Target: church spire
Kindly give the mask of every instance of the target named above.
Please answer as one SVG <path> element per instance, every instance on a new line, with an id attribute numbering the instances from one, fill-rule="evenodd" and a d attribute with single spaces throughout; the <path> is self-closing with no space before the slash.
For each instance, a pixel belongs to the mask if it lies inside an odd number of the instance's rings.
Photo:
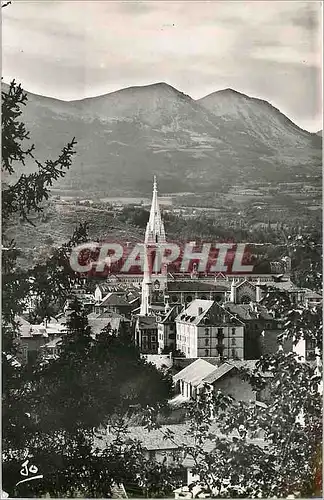
<path id="1" fill-rule="evenodd" d="M 145 239 L 145 244 L 165 243 L 166 239 L 164 225 L 162 220 L 161 215 L 158 199 L 157 190 L 157 183 L 156 176 L 154 176 L 152 201 L 149 220 L 146 228 Z"/>
<path id="2" fill-rule="evenodd" d="M 147 250 L 144 244 L 144 253 L 143 257 L 144 261 L 143 278 L 142 287 L 141 301 L 140 314 L 142 316 L 146 316 L 149 314 L 149 310 L 151 294 L 151 286 L 152 286 L 149 266 Z"/>
<path id="3" fill-rule="evenodd" d="M 140 314 L 142 316 L 150 315 L 150 310 L 152 290 L 152 271 L 155 285 L 157 280 L 160 288 L 161 280 L 163 284 L 162 286 L 164 289 L 167 276 L 165 265 L 162 270 L 163 271 L 153 272 L 153 263 L 156 256 L 154 258 L 152 252 L 153 248 L 157 249 L 160 244 L 166 243 L 166 239 L 164 225 L 162 219 L 158 201 L 156 176 L 154 176 L 152 201 L 149 219 L 146 229 L 144 245 L 144 268 L 142 286 L 142 290 Z"/>

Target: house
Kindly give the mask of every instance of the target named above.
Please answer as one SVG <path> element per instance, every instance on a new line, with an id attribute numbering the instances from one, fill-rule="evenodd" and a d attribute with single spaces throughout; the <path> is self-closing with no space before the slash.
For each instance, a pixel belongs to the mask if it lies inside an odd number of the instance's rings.
<path id="1" fill-rule="evenodd" d="M 165 461 L 166 465 L 170 465 L 183 460 L 184 454 L 180 449 L 183 444 L 188 444 L 192 442 L 192 438 L 188 434 L 188 425 L 182 424 L 172 424 L 168 425 L 162 425 L 161 428 L 149 430 L 142 426 L 130 426 L 127 430 L 127 436 L 125 440 L 125 444 L 132 440 L 141 442 L 146 458 L 161 462 Z M 94 440 L 94 447 L 99 449 L 105 449 L 105 447 L 112 443 L 116 436 L 113 429 L 109 427 L 105 430 L 97 431 Z M 166 433 L 169 431 L 175 435 L 174 440 L 172 437 L 166 438 Z"/>
<path id="2" fill-rule="evenodd" d="M 97 285 L 94 292 L 94 299 L 96 304 L 100 303 L 108 293 L 112 291 L 111 289 L 111 285 L 110 285 L 106 283 L 101 283 Z"/>
<path id="3" fill-rule="evenodd" d="M 178 315 L 180 311 L 181 307 L 180 305 L 175 305 L 170 308 L 164 316 L 157 316 L 158 336 L 158 350 L 160 354 L 166 350 L 170 351 L 174 350 L 176 346 L 176 325 L 175 320 Z"/>
<path id="4" fill-rule="evenodd" d="M 220 391 L 225 394 L 229 395 L 239 401 L 262 401 L 266 399 L 266 391 L 256 393 L 249 382 L 245 378 L 240 370 L 243 369 L 250 372 L 255 368 L 256 360 L 227 361 L 216 366 L 202 359 L 198 359 L 172 377 L 177 391 L 178 390 L 182 397 L 188 399 L 195 398 L 201 388 L 208 386 L 215 392 Z"/>
<path id="5" fill-rule="evenodd" d="M 156 319 L 157 318 L 153 315 L 144 316 L 138 315 L 136 320 L 135 327 L 135 343 L 138 348 L 142 354 L 158 354 L 158 343 L 157 339 L 158 329 Z"/>
<path id="6" fill-rule="evenodd" d="M 19 334 L 20 354 L 21 358 L 24 363 L 31 363 L 35 362 L 40 352 L 41 347 L 48 343 L 51 340 L 60 336 L 65 329 L 65 326 L 56 321 L 53 317 L 50 322 L 44 322 L 38 325 L 33 325 L 20 316 L 17 320 L 19 325 Z"/>
<path id="7" fill-rule="evenodd" d="M 208 362 L 202 359 L 198 359 L 173 376 L 173 381 L 176 389 L 184 398 L 188 398 L 195 397 L 199 389 L 204 383 L 204 379 L 209 375 L 215 371 L 215 366 Z"/>
<path id="8" fill-rule="evenodd" d="M 97 312 L 90 313 L 87 317 L 90 328 L 94 337 L 97 335 L 105 328 L 109 325 L 112 333 L 119 333 L 123 330 L 126 334 L 131 332 L 131 320 L 122 315 L 114 312 L 103 312 L 95 313 Z"/>
<path id="9" fill-rule="evenodd" d="M 305 307 L 306 306 L 313 307 L 322 305 L 323 301 L 323 296 L 318 293 L 314 291 L 309 289 L 305 289 L 304 300 Z"/>
<path id="10" fill-rule="evenodd" d="M 244 323 L 233 315 L 218 303 L 212 300 L 206 300 L 196 299 L 183 311 L 176 318 L 176 348 L 184 353 L 185 357 L 189 358 L 204 357 L 212 357 L 219 356 L 221 360 L 225 358 L 232 359 L 243 359 L 244 347 Z"/>
<path id="11" fill-rule="evenodd" d="M 40 347 L 40 351 L 41 357 L 43 361 L 47 361 L 51 360 L 56 359 L 59 357 L 61 348 L 62 341 L 62 337 L 58 337 L 45 344 Z"/>
<path id="12" fill-rule="evenodd" d="M 139 441 L 145 453 L 147 459 L 155 460 L 158 462 L 164 462 L 168 466 L 176 463 L 182 465 L 183 469 L 183 474 L 181 478 L 184 484 L 189 485 L 199 478 L 193 475 L 192 470 L 195 465 L 195 461 L 190 453 L 189 447 L 195 447 L 195 438 L 190 431 L 190 427 L 188 423 L 163 425 L 159 428 L 150 430 L 142 426 L 137 426 L 129 427 L 125 441 L 125 445 L 133 441 Z M 107 431 L 103 430 L 99 431 L 95 434 L 93 445 L 94 449 L 103 450 L 113 442 L 116 437 L 115 431 L 108 427 Z M 232 439 L 239 435 L 235 431 L 228 436 L 224 436 L 221 432 L 217 422 L 213 422 L 210 427 L 210 432 L 213 436 L 217 435 L 218 438 L 225 438 Z M 207 438 L 203 445 L 204 453 L 212 452 L 215 447 L 215 439 Z M 257 446 L 263 448 L 265 444 L 264 440 L 260 438 L 247 438 L 248 442 Z M 127 491 L 127 484 L 125 486 Z"/>
<path id="13" fill-rule="evenodd" d="M 222 364 L 218 367 L 214 367 L 214 371 L 204 378 L 203 383 L 209 385 L 215 393 L 218 391 L 230 396 L 239 401 L 261 401 L 265 399 L 265 395 L 260 393 L 257 394 L 253 389 L 250 383 L 246 380 L 244 378 L 240 372 L 240 369 L 247 369 L 249 372 L 255 368 L 256 360 L 242 361 L 229 361 Z"/>
<path id="14" fill-rule="evenodd" d="M 241 304 L 227 302 L 223 307 L 236 317 L 240 319 L 244 325 L 244 346 L 243 359 L 257 359 L 264 354 L 271 354 L 277 350 L 277 337 L 282 330 L 282 322 L 269 313 L 265 307 L 259 303 Z"/>
<path id="15" fill-rule="evenodd" d="M 112 312 L 120 314 L 126 317 L 130 318 L 132 309 L 132 305 L 121 295 L 117 292 L 109 292 L 102 301 L 95 305 L 94 309 L 96 313 L 108 312 Z"/>

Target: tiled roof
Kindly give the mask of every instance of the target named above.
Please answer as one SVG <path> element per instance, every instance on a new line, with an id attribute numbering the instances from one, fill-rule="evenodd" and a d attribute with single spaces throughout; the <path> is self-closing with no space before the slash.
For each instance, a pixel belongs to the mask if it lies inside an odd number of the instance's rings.
<path id="1" fill-rule="evenodd" d="M 110 292 L 99 305 L 99 307 L 112 306 L 129 306 L 130 304 L 123 297 L 116 293 L 112 292 Z"/>
<path id="2" fill-rule="evenodd" d="M 260 318 L 268 320 L 274 319 L 264 306 L 257 304 L 249 305 L 251 304 L 237 304 L 230 302 L 226 302 L 223 307 L 231 313 L 231 314 L 236 315 L 242 320 L 254 320 Z"/>
<path id="3" fill-rule="evenodd" d="M 217 368 L 215 369 L 202 380 L 203 383 L 207 383 L 211 384 L 223 377 L 223 376 L 229 372 L 234 369 L 234 366 L 230 364 L 225 362 Z"/>
<path id="4" fill-rule="evenodd" d="M 215 370 L 215 366 L 208 362 L 202 359 L 198 358 L 198 359 L 182 370 L 180 372 L 173 376 L 173 381 L 176 382 L 180 380 L 190 383 L 194 386 L 198 386 L 204 378 Z"/>
<path id="5" fill-rule="evenodd" d="M 213 300 L 208 300 L 196 299 L 190 303 L 188 307 L 184 310 L 176 317 L 176 321 L 183 322 L 195 325 L 218 325 L 225 322 L 224 320 L 233 324 L 241 325 L 242 323 L 241 318 L 235 318 L 233 314 Z M 208 316 L 208 323 L 205 322 Z"/>
<path id="6" fill-rule="evenodd" d="M 245 369 L 251 372 L 253 369 L 254 371 L 257 361 L 258 360 L 240 360 L 236 361 L 228 361 L 222 364 L 211 373 L 203 379 L 202 383 L 207 383 L 212 384 L 224 376 L 231 371 L 235 369 L 236 370 Z M 263 373 L 264 376 L 267 376 L 267 373 Z"/>
<path id="7" fill-rule="evenodd" d="M 157 325 L 155 316 L 139 316 L 138 319 L 138 327 L 141 329 L 150 328 L 148 329 L 157 328 Z"/>
<path id="8" fill-rule="evenodd" d="M 284 290 L 294 292 L 300 291 L 301 289 L 299 288 L 290 281 L 288 280 L 289 281 L 273 282 L 268 286 L 275 288 L 279 290 Z M 268 288 L 267 285 L 262 285 L 262 287 Z"/>
<path id="9" fill-rule="evenodd" d="M 95 318 L 88 318 L 88 323 L 92 331 L 93 335 L 97 335 L 98 334 L 109 324 L 110 324 L 112 330 L 114 330 L 118 331 L 120 327 L 121 319 L 120 317 L 117 318 L 113 317 L 109 317 L 101 318 L 103 317 L 99 317 Z"/>
<path id="10" fill-rule="evenodd" d="M 124 321 L 125 322 L 130 322 L 130 320 L 123 315 L 112 311 L 104 311 L 99 313 L 93 312 L 91 313 L 87 316 L 88 320 L 91 319 L 96 319 L 96 318 L 100 319 L 111 318 L 118 319 L 118 318 Z"/>
<path id="11" fill-rule="evenodd" d="M 178 281 L 168 282 L 167 286 L 167 290 L 170 292 L 185 291 L 210 292 L 225 291 L 229 289 L 229 286 L 226 284 L 216 284 L 204 282 L 196 280 L 186 281 L 182 281 Z"/>
<path id="12" fill-rule="evenodd" d="M 178 306 L 175 306 L 171 308 L 161 322 L 162 323 L 174 322 L 176 317 L 177 317 L 178 311 L 179 310 Z"/>
<path id="13" fill-rule="evenodd" d="M 209 310 L 212 306 L 214 302 L 211 300 L 196 299 L 192 301 L 186 309 L 180 312 L 176 318 L 176 321 L 188 321 L 192 318 L 194 318 L 194 323 L 196 323 L 199 318 L 202 318 L 205 312 Z M 201 313 L 200 311 L 201 308 Z"/>
<path id="14" fill-rule="evenodd" d="M 188 428 L 188 424 L 172 424 L 168 425 L 164 425 L 159 429 L 148 430 L 142 426 L 128 427 L 128 435 L 129 439 L 140 441 L 145 449 L 154 451 L 157 450 L 175 450 L 184 443 L 189 445 L 192 440 L 189 436 L 186 435 Z M 95 444 L 99 449 L 103 449 L 115 439 L 115 435 L 112 431 L 111 433 L 103 437 L 103 439 L 95 439 Z M 174 439 L 165 439 L 165 431 L 168 429 L 173 432 L 175 436 Z"/>
<path id="15" fill-rule="evenodd" d="M 190 429 L 189 424 L 185 423 L 181 424 L 162 425 L 159 429 L 148 430 L 142 426 L 128 427 L 128 435 L 129 439 L 141 441 L 142 447 L 149 451 L 168 450 L 176 450 L 184 445 L 189 446 L 195 446 L 194 436 L 190 434 Z M 103 431 L 101 439 L 97 437 L 94 438 L 94 448 L 103 449 L 110 445 L 117 436 L 112 432 L 106 436 Z M 212 451 L 215 446 L 215 441 L 212 439 L 204 442 L 204 450 L 207 452 Z M 220 431 L 217 423 L 213 423 L 210 427 L 210 432 L 217 435 L 219 437 L 225 437 Z M 263 447 L 265 444 L 264 440 L 260 439 L 248 439 L 249 442 L 257 445 Z M 187 467 L 191 466 L 191 458 L 187 456 L 182 464 Z M 171 431 L 173 437 L 166 438 L 167 431 Z M 231 436 L 238 436 L 237 432 L 234 431 Z"/>

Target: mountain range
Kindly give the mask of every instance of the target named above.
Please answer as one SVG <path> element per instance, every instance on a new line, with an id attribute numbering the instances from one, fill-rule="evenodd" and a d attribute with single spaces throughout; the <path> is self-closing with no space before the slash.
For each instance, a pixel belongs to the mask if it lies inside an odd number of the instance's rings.
<path id="1" fill-rule="evenodd" d="M 268 102 L 242 94 L 231 89 L 215 92 L 197 101 L 164 82 L 151 85 L 127 88 L 101 96 L 72 101 L 64 101 L 37 95 L 27 92 L 28 100 L 22 117 L 31 133 L 31 140 L 36 145 L 37 159 L 56 158 L 64 145 L 74 136 L 77 141 L 77 153 L 70 171 L 56 186 L 63 190 L 100 195 L 119 195 L 127 193 L 148 194 L 151 190 L 153 173 L 158 176 L 160 191 L 165 192 L 223 192 L 233 185 L 241 184 L 289 182 L 299 175 L 321 176 L 322 136 L 304 131 Z M 33 165 L 27 164 L 26 168 L 33 169 Z M 3 91 L 8 87 L 3 83 Z"/>

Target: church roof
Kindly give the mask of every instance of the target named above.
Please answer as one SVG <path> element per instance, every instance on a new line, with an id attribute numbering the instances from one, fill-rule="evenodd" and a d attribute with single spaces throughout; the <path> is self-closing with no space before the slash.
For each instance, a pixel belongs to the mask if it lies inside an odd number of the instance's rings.
<path id="1" fill-rule="evenodd" d="M 170 292 L 184 291 L 201 292 L 205 291 L 208 292 L 223 292 L 229 290 L 229 286 L 226 284 L 218 284 L 208 283 L 197 280 L 189 280 L 187 281 L 178 281 L 168 282 L 167 286 L 167 290 Z"/>

